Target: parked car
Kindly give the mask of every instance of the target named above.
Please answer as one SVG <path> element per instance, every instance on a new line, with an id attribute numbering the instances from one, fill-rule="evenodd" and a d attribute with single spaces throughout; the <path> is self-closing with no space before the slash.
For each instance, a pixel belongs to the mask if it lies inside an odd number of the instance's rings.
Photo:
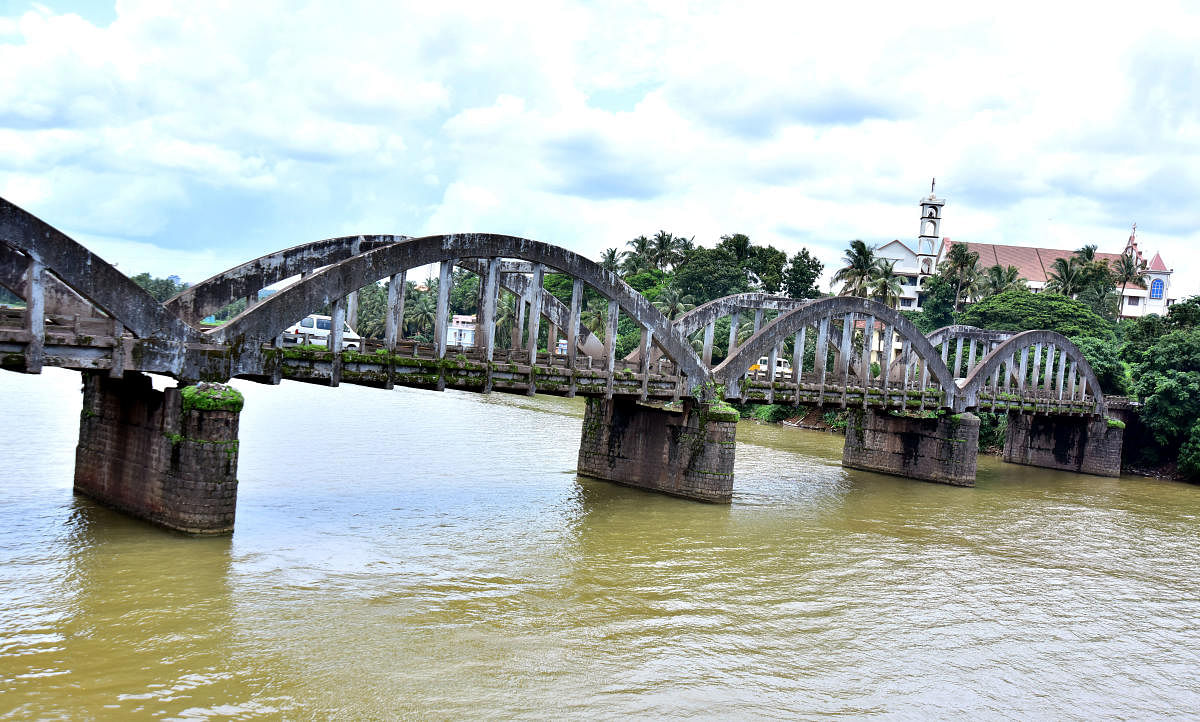
<path id="1" fill-rule="evenodd" d="M 310 314 L 285 331 L 286 334 L 292 334 L 298 336 L 295 342 L 299 344 L 315 343 L 327 345 L 332 327 L 332 318 L 326 315 Z M 343 322 L 343 349 L 348 350 L 358 350 L 362 344 L 362 338 L 351 329 L 347 323 Z"/>
<path id="2" fill-rule="evenodd" d="M 761 356 L 757 363 L 751 366 L 749 370 L 757 378 L 760 373 L 765 378 L 769 365 L 769 358 L 766 356 Z M 776 378 L 783 376 L 787 376 L 792 374 L 792 368 L 789 360 L 782 358 L 776 358 Z"/>

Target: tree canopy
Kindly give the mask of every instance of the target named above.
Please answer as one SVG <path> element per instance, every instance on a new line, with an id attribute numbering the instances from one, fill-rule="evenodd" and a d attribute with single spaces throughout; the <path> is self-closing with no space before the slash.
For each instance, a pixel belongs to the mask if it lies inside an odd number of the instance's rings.
<path id="1" fill-rule="evenodd" d="M 1017 332 L 1029 330 L 1043 329 L 1056 331 L 1074 340 L 1079 337 L 1092 337 L 1111 340 L 1115 337 L 1112 324 L 1095 313 L 1083 303 L 1059 294 L 1045 293 L 1036 294 L 1022 288 L 1014 288 L 983 300 L 969 307 L 959 315 L 957 322 L 986 329 Z"/>

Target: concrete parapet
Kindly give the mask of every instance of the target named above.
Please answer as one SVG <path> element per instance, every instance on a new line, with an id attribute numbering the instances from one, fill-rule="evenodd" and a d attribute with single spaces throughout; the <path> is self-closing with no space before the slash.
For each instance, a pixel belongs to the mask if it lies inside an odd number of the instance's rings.
<path id="1" fill-rule="evenodd" d="M 969 413 L 929 418 L 897 416 L 872 410 L 853 409 L 848 419 L 842 464 L 847 467 L 891 474 L 917 479 L 961 486 L 975 486 L 980 419 Z"/>
<path id="2" fill-rule="evenodd" d="M 1121 424 L 1111 424 L 1104 418 L 1018 413 L 1009 413 L 1003 459 L 1007 462 L 1112 477 L 1120 476 L 1124 430 Z"/>
<path id="3" fill-rule="evenodd" d="M 122 378 L 109 378 L 105 373 L 83 373 L 83 404 L 76 458 L 74 490 L 106 505 L 169 528 L 197 534 L 227 533 L 233 530 L 236 503 L 239 411 L 183 407 L 179 388 L 154 391 L 150 377 L 130 372 Z"/>
<path id="4" fill-rule="evenodd" d="M 642 405 L 633 400 L 588 398 L 578 459 L 578 473 L 622 484 L 702 501 L 725 503 L 731 502 L 735 451 L 736 420 L 720 420 L 706 408 L 685 400 L 681 412 Z"/>

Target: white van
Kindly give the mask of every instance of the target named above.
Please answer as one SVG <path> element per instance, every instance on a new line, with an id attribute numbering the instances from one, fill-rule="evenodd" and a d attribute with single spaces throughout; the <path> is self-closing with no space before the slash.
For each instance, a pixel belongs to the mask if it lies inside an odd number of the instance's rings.
<path id="1" fill-rule="evenodd" d="M 332 318 L 326 315 L 310 314 L 284 333 L 298 335 L 297 344 L 307 344 L 312 343 L 328 345 L 328 340 L 332 327 Z M 361 337 L 350 328 L 348 324 L 343 322 L 343 349 L 348 350 L 358 350 L 362 344 Z"/>
<path id="2" fill-rule="evenodd" d="M 767 371 L 769 367 L 769 359 L 766 355 L 759 358 L 758 362 L 750 367 L 749 371 L 757 378 L 761 375 L 764 379 L 767 375 Z M 792 368 L 789 360 L 782 358 L 776 358 L 775 378 L 792 375 Z"/>

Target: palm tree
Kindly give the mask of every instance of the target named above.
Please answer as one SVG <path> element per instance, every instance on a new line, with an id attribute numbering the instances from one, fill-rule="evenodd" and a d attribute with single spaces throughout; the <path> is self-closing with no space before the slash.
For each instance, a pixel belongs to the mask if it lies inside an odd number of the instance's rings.
<path id="1" fill-rule="evenodd" d="M 669 267 L 674 266 L 682 257 L 683 253 L 681 246 L 683 239 L 661 229 L 652 239 L 653 245 L 650 256 L 655 267 L 665 271 Z"/>
<path id="2" fill-rule="evenodd" d="M 986 297 L 995 295 L 1014 288 L 1022 288 L 1026 286 L 1025 280 L 1019 277 L 1019 267 L 1011 265 L 1004 267 L 997 264 L 987 268 L 980 282 L 980 297 Z"/>
<path id="3" fill-rule="evenodd" d="M 1114 280 L 1121 282 L 1121 299 L 1124 299 L 1126 287 L 1130 283 L 1145 285 L 1146 277 L 1146 265 L 1144 261 L 1139 262 L 1132 253 L 1123 253 L 1116 261 L 1113 268 Z"/>
<path id="4" fill-rule="evenodd" d="M 1082 291 L 1084 287 L 1084 279 L 1080 262 L 1077 257 L 1065 258 L 1059 258 L 1055 259 L 1048 274 L 1047 291 L 1061 294 L 1066 296 L 1073 297 Z"/>
<path id="5" fill-rule="evenodd" d="M 977 266 L 979 258 L 979 253 L 971 252 L 965 244 L 959 243 L 953 243 L 942 265 L 942 273 L 949 280 L 953 280 L 956 285 L 956 292 L 954 310 L 958 312 L 965 285 L 967 291 L 967 295 L 970 296 L 978 279 L 978 273 Z"/>
<path id="6" fill-rule="evenodd" d="M 608 313 L 608 302 L 603 299 L 593 299 L 581 313 L 580 318 L 583 325 L 600 340 L 604 340 L 607 323 Z"/>
<path id="7" fill-rule="evenodd" d="M 622 255 L 623 260 L 622 269 L 626 277 L 650 268 L 653 249 L 653 243 L 647 236 L 642 235 L 630 240 L 626 244 L 631 250 L 625 251 Z"/>
<path id="8" fill-rule="evenodd" d="M 661 289 L 657 298 L 653 304 L 667 319 L 673 321 L 688 311 L 692 310 L 695 306 L 693 297 L 689 295 L 683 295 L 679 289 L 673 285 L 667 285 Z"/>
<path id="9" fill-rule="evenodd" d="M 877 258 L 875 274 L 870 283 L 869 289 L 872 297 L 877 298 L 883 303 L 894 308 L 902 291 L 900 276 L 893 271 L 897 260 Z"/>
<path id="10" fill-rule="evenodd" d="M 1081 259 L 1081 261 L 1088 263 L 1095 261 L 1096 259 L 1097 244 L 1087 244 L 1076 251 L 1075 256 Z"/>
<path id="11" fill-rule="evenodd" d="M 605 270 L 616 274 L 619 270 L 621 253 L 615 248 L 608 248 L 602 253 L 599 265 Z"/>
<path id="12" fill-rule="evenodd" d="M 427 332 L 432 331 L 436 323 L 437 312 L 436 303 L 432 293 L 419 293 L 405 309 L 405 321 L 419 332 Z"/>
<path id="13" fill-rule="evenodd" d="M 867 296 L 869 282 L 876 271 L 876 260 L 873 247 L 867 246 L 861 239 L 854 239 L 844 254 L 843 259 L 846 265 L 834 274 L 832 281 L 842 283 L 841 295 Z"/>
<path id="14" fill-rule="evenodd" d="M 496 329 L 494 343 L 497 348 L 505 348 L 510 347 L 512 330 L 517 318 L 516 296 L 509 292 L 503 292 L 495 310 L 494 323 Z"/>

